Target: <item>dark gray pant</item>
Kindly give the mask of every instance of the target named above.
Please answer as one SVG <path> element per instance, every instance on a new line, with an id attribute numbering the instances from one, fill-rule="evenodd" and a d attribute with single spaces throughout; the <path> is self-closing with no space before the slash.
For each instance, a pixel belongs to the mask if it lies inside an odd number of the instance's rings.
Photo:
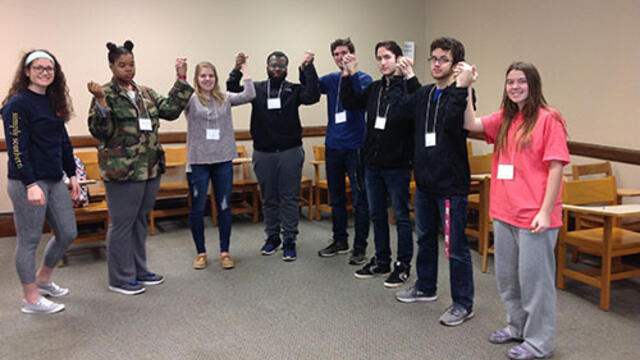
<path id="1" fill-rule="evenodd" d="M 105 183 L 110 221 L 107 237 L 107 243 L 109 278 L 110 286 L 122 286 L 147 273 L 145 243 L 148 231 L 149 221 L 149 215 L 154 205 L 160 182 L 160 177 L 144 181 L 130 181 L 122 182 L 110 181 Z"/>
<path id="2" fill-rule="evenodd" d="M 17 236 L 17 243 L 15 253 L 15 264 L 21 282 L 27 284 L 36 282 L 36 268 L 35 264 L 37 248 L 42 238 L 42 231 L 45 217 L 56 235 L 50 239 L 46 247 L 44 255 L 44 265 L 53 269 L 64 254 L 69 245 L 73 242 L 77 235 L 77 228 L 71 198 L 66 185 L 61 181 L 42 180 L 36 181 L 46 196 L 46 206 L 35 206 L 28 203 L 27 190 L 21 181 L 8 179 L 7 189 L 13 205 L 13 215 Z"/>
<path id="3" fill-rule="evenodd" d="M 257 177 L 262 193 L 265 232 L 268 237 L 282 234 L 283 238 L 295 240 L 298 233 L 299 211 L 299 197 L 302 169 L 305 155 L 302 147 L 297 147 L 279 152 L 261 152 L 254 149 L 253 156 L 254 171 Z"/>

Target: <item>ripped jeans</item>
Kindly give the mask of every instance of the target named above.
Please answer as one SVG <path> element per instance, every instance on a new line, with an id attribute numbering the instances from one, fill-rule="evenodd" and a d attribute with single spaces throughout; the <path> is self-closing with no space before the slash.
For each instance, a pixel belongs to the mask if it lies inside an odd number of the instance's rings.
<path id="1" fill-rule="evenodd" d="M 191 172 L 187 173 L 187 178 L 189 186 L 191 203 L 189 214 L 189 222 L 192 236 L 196 246 L 197 253 L 206 253 L 204 233 L 204 219 L 209 181 L 211 180 L 215 197 L 218 216 L 218 222 L 220 245 L 220 252 L 228 252 L 230 239 L 232 218 L 230 204 L 230 199 L 233 181 L 233 170 L 231 161 L 209 164 L 191 164 Z"/>

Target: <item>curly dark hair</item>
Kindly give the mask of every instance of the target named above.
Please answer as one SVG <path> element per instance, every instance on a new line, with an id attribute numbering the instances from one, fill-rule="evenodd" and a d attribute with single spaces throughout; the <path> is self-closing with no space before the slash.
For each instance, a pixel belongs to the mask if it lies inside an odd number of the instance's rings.
<path id="1" fill-rule="evenodd" d="M 28 88 L 30 81 L 26 74 L 26 70 L 31 64 L 25 66 L 25 61 L 30 54 L 36 51 L 42 51 L 51 56 L 54 60 L 54 81 L 46 88 L 46 95 L 49 99 L 52 106 L 52 110 L 66 121 L 68 121 L 73 113 L 73 108 L 71 98 L 69 94 L 69 90 L 66 83 L 66 78 L 62 70 L 59 62 L 51 52 L 41 49 L 37 49 L 25 53 L 22 57 L 17 68 L 12 85 L 7 95 L 2 102 L 3 106 L 16 94 Z"/>

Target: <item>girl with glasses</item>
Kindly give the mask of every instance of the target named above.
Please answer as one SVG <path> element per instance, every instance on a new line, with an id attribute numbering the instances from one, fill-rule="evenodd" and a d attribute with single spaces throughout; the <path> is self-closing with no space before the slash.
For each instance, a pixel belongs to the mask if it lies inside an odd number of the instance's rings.
<path id="1" fill-rule="evenodd" d="M 9 92 L 2 102 L 2 116 L 7 143 L 8 161 L 8 181 L 7 188 L 13 207 L 13 214 L 17 237 L 15 263 L 23 290 L 22 313 L 54 313 L 64 310 L 65 305 L 45 299 L 42 295 L 59 298 L 70 291 L 51 282 L 51 273 L 77 235 L 77 230 L 71 197 L 77 198 L 81 192 L 75 173 L 76 168 L 72 147 L 65 126 L 73 111 L 65 76 L 55 56 L 46 50 L 36 50 L 27 53 L 22 57 Z M 43 264 L 35 271 L 36 250 L 41 239 L 45 218 L 55 234 L 46 246 Z M 64 173 L 70 178 L 71 196 L 62 178 Z"/>

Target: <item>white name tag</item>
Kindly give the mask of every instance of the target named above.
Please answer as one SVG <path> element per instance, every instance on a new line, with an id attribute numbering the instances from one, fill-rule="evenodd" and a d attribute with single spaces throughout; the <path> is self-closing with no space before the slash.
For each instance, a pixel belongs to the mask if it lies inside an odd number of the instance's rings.
<path id="1" fill-rule="evenodd" d="M 139 118 L 139 126 L 141 131 L 152 131 L 152 123 L 151 119 L 145 118 Z"/>
<path id="2" fill-rule="evenodd" d="M 267 100 L 267 107 L 269 110 L 274 109 L 280 109 L 281 107 L 281 103 L 280 98 L 271 98 Z"/>
<path id="3" fill-rule="evenodd" d="M 218 129 L 206 129 L 206 139 L 209 140 L 220 140 L 220 130 Z"/>
<path id="4" fill-rule="evenodd" d="M 335 114 L 335 124 L 338 124 L 346 122 L 347 119 L 345 110 L 341 112 Z"/>
<path id="5" fill-rule="evenodd" d="M 500 164 L 499 163 L 497 178 L 499 179 L 508 180 L 512 180 L 514 177 L 514 165 Z"/>
<path id="6" fill-rule="evenodd" d="M 385 129 L 386 121 L 386 117 L 377 116 L 374 127 L 377 129 L 383 130 Z"/>
<path id="7" fill-rule="evenodd" d="M 436 133 L 430 132 L 432 133 L 426 133 L 425 136 L 425 146 L 428 147 L 432 147 L 436 145 Z"/>

